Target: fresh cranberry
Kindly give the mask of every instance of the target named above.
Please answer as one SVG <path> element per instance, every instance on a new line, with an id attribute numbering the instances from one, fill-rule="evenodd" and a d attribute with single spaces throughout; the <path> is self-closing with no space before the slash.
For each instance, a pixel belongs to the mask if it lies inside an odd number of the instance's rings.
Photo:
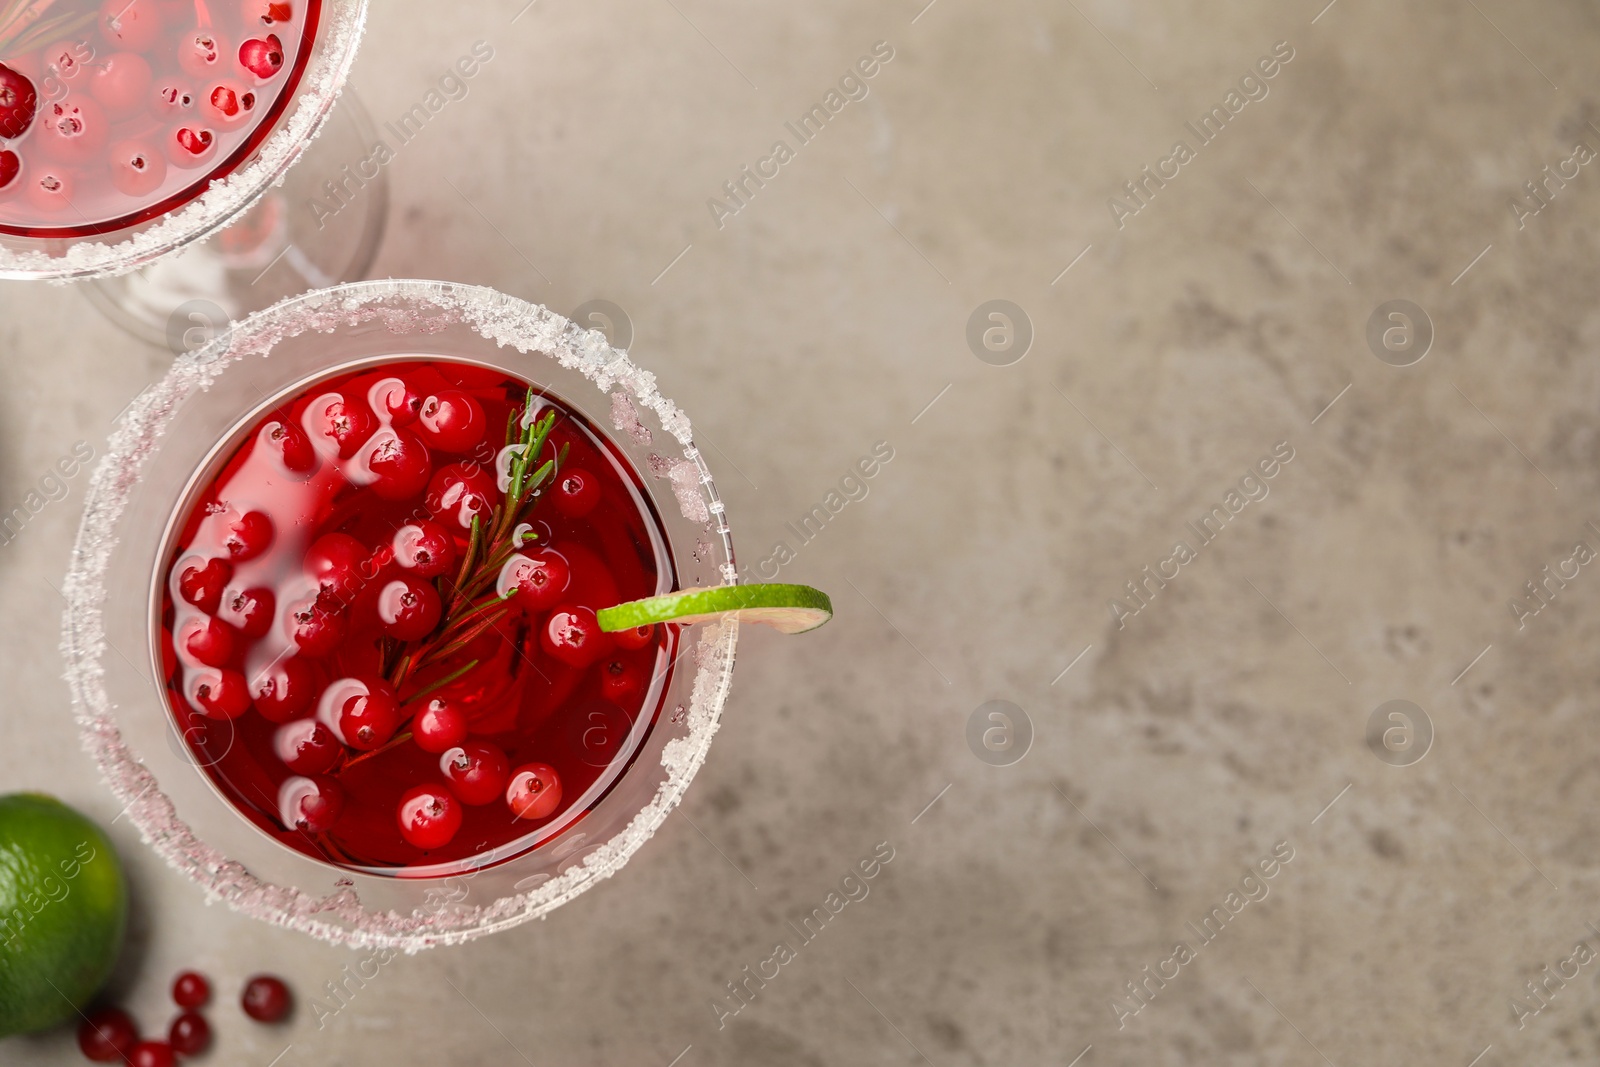
<path id="1" fill-rule="evenodd" d="M 558 511 L 569 517 L 580 518 L 591 512 L 599 501 L 600 491 L 598 480 L 591 474 L 580 469 L 570 469 L 557 474 L 553 501 Z"/>
<path id="2" fill-rule="evenodd" d="M 289 1013 L 291 1006 L 291 994 L 285 983 L 276 977 L 263 975 L 251 978 L 243 991 L 241 1002 L 243 1010 L 250 1018 L 263 1023 L 274 1023 L 280 1021 Z"/>
<path id="3" fill-rule="evenodd" d="M 542 611 L 555 605 L 570 586 L 570 569 L 564 557 L 550 550 L 537 550 L 530 552 L 512 555 L 502 569 L 498 587 L 503 594 L 513 592 L 519 604 L 529 613 Z"/>
<path id="4" fill-rule="evenodd" d="M 448 528 L 470 530 L 472 518 L 477 516 L 481 525 L 487 526 L 495 506 L 496 494 L 494 482 L 480 465 L 470 463 L 454 463 L 439 467 L 428 483 L 425 501 L 432 516 Z"/>
<path id="5" fill-rule="evenodd" d="M 30 180 L 24 184 L 30 204 L 41 213 L 51 216 L 63 215 L 73 210 L 74 180 L 70 172 L 56 168 L 51 168 L 38 175 L 37 180 Z"/>
<path id="6" fill-rule="evenodd" d="M 377 428 L 377 422 L 371 411 L 360 398 L 348 398 L 336 392 L 317 398 L 307 409 L 304 416 L 308 431 L 321 450 L 336 452 L 340 459 L 349 459 Z"/>
<path id="7" fill-rule="evenodd" d="M 647 647 L 655 641 L 655 627 L 652 623 L 637 627 L 615 632 L 611 635 L 619 647 L 629 650 L 638 650 Z"/>
<path id="8" fill-rule="evenodd" d="M 417 714 L 412 727 L 413 736 L 419 748 L 428 753 L 441 754 L 461 744 L 468 735 L 468 718 L 460 705 L 446 699 L 437 697 L 429 700 L 421 712 Z"/>
<path id="9" fill-rule="evenodd" d="M 229 663 L 234 654 L 235 644 L 232 633 L 227 625 L 215 618 L 202 616 L 191 619 L 184 624 L 178 636 L 179 646 L 195 661 L 210 667 L 222 667 Z"/>
<path id="10" fill-rule="evenodd" d="M 263 426 L 258 437 L 261 447 L 265 448 L 280 461 L 285 470 L 294 474 L 308 474 L 316 467 L 316 455 L 309 439 L 302 428 L 289 421 L 272 421 Z"/>
<path id="11" fill-rule="evenodd" d="M 343 604 L 349 603 L 373 575 L 367 566 L 371 555 L 368 547 L 351 535 L 336 532 L 322 535 L 309 548 L 304 559 L 304 568 L 306 575 L 317 581 L 324 594 Z"/>
<path id="12" fill-rule="evenodd" d="M 250 698 L 243 674 L 230 669 L 194 672 L 190 695 L 190 703 L 202 714 L 210 718 L 229 720 L 237 718 L 250 708 Z"/>
<path id="13" fill-rule="evenodd" d="M 270 34 L 264 39 L 249 39 L 240 46 L 238 56 L 240 64 L 251 72 L 259 79 L 266 80 L 276 75 L 283 67 L 285 58 L 281 42 L 276 34 Z"/>
<path id="14" fill-rule="evenodd" d="M 203 560 L 197 557 L 192 557 L 180 564 L 179 577 L 179 593 L 184 600 L 208 614 L 215 614 L 219 607 L 222 595 L 234 572 L 230 563 L 222 559 Z"/>
<path id="15" fill-rule="evenodd" d="M 200 1013 L 193 1011 L 186 1011 L 176 1017 L 169 1028 L 168 1043 L 178 1055 L 187 1057 L 196 1056 L 204 1052 L 210 1046 L 212 1035 L 210 1025 Z"/>
<path id="16" fill-rule="evenodd" d="M 453 541 L 446 530 L 436 523 L 426 520 L 418 520 L 397 529 L 392 539 L 392 549 L 395 562 L 400 566 L 411 571 L 420 578 L 432 578 L 444 574 L 454 566 L 457 554 Z"/>
<path id="17" fill-rule="evenodd" d="M 340 758 L 342 748 L 331 731 L 319 721 L 310 718 L 296 720 L 279 727 L 274 736 L 273 744 L 276 755 L 291 770 L 300 775 L 319 775 L 331 770 Z"/>
<path id="18" fill-rule="evenodd" d="M 15 181 L 21 170 L 21 160 L 15 152 L 8 150 L 0 150 L 0 190 L 4 190 L 10 187 Z"/>
<path id="19" fill-rule="evenodd" d="M 166 158 L 145 141 L 121 141 L 110 148 L 111 177 L 113 185 L 125 195 L 132 197 L 146 196 L 158 189 L 166 180 L 168 166 Z"/>
<path id="20" fill-rule="evenodd" d="M 378 615 L 386 633 L 402 641 L 416 641 L 430 634 L 438 623 L 442 608 L 439 595 L 431 584 L 406 576 L 391 581 L 379 592 L 377 606 Z"/>
<path id="21" fill-rule="evenodd" d="M 429 850 L 441 848 L 451 841 L 461 826 L 463 815 L 460 803 L 444 785 L 422 785 L 413 787 L 404 793 L 397 808 L 397 820 L 403 838 L 416 849 Z"/>
<path id="22" fill-rule="evenodd" d="M 88 163 L 104 152 L 109 138 L 110 123 L 99 104 L 87 95 L 68 96 L 59 102 L 46 104 L 39 108 L 38 126 L 34 135 L 34 143 L 45 158 L 64 163 Z"/>
<path id="23" fill-rule="evenodd" d="M 80 1023 L 77 1033 L 78 1045 L 84 1056 L 91 1061 L 103 1063 L 123 1063 L 138 1041 L 137 1027 L 129 1015 L 119 1008 L 107 1007 L 92 1012 Z"/>
<path id="24" fill-rule="evenodd" d="M 552 766 L 542 763 L 529 763 L 517 767 L 512 773 L 505 794 L 507 804 L 517 818 L 535 820 L 546 818 L 556 810 L 562 798 L 562 787 L 559 775 Z"/>
<path id="25" fill-rule="evenodd" d="M 302 713 L 312 702 L 315 696 L 315 676 L 307 661 L 298 657 L 290 657 L 262 669 L 250 682 L 250 694 L 257 711 L 266 719 L 275 723 L 285 723 Z"/>
<path id="26" fill-rule="evenodd" d="M 209 163 L 215 152 L 216 140 L 214 133 L 206 128 L 189 125 L 184 125 L 177 128 L 168 140 L 167 153 L 169 160 L 182 169 L 194 169 Z"/>
<path id="27" fill-rule="evenodd" d="M 272 627 L 274 621 L 275 603 L 274 593 L 264 587 L 245 590 L 228 589 L 225 593 L 217 614 L 220 619 L 236 628 L 246 637 L 253 640 L 263 637 Z"/>
<path id="28" fill-rule="evenodd" d="M 156 0 L 106 0 L 100 10 L 101 29 L 106 39 L 120 48 L 135 52 L 146 52 L 155 45 L 161 29 L 160 14 Z"/>
<path id="29" fill-rule="evenodd" d="M 178 51 L 178 59 L 180 68 L 194 78 L 205 80 L 215 77 L 226 69 L 224 60 L 227 50 L 227 43 L 210 29 L 199 29 L 182 36 Z"/>
<path id="30" fill-rule="evenodd" d="M 172 1046 L 165 1042 L 149 1041 L 141 1041 L 131 1049 L 128 1058 L 129 1067 L 175 1067 L 177 1060 Z"/>
<path id="31" fill-rule="evenodd" d="M 569 606 L 552 613 L 541 633 L 541 644 L 546 652 L 570 666 L 579 668 L 586 667 L 603 655 L 610 643 L 609 637 L 600 630 L 594 612 L 587 607 Z"/>
<path id="32" fill-rule="evenodd" d="M 224 83 L 214 86 L 204 98 L 202 104 L 202 114 L 213 123 L 225 129 L 244 124 L 251 118 L 256 104 L 255 92 Z"/>
<path id="33" fill-rule="evenodd" d="M 483 440 L 487 424 L 482 408 L 476 400 L 460 390 L 446 389 L 427 397 L 422 403 L 419 415 L 419 431 L 430 446 L 448 452 L 463 453 Z"/>
<path id="34" fill-rule="evenodd" d="M 37 108 L 37 92 L 31 80 L 24 75 L 10 67 L 0 64 L 0 137 L 16 139 L 26 132 L 34 120 Z"/>
<path id="35" fill-rule="evenodd" d="M 279 812 L 285 827 L 313 833 L 325 832 L 335 825 L 345 805 L 345 791 L 335 779 L 321 776 L 313 778 L 296 776 L 285 780 L 279 788 Z"/>
<path id="36" fill-rule="evenodd" d="M 387 743 L 394 733 L 400 721 L 400 705 L 393 688 L 378 677 L 336 681 L 330 688 L 342 693 L 342 687 L 348 685 L 352 691 L 333 712 L 339 733 L 350 747 L 363 751 L 372 751 Z"/>
<path id="37" fill-rule="evenodd" d="M 347 625 L 343 614 L 313 600 L 304 602 L 289 612 L 288 627 L 292 639 L 302 655 L 312 658 L 324 658 L 337 650 L 344 640 L 347 630 Z"/>
<path id="38" fill-rule="evenodd" d="M 643 679 L 640 672 L 634 667 L 620 660 L 613 660 L 605 666 L 601 673 L 601 691 L 606 698 L 618 704 L 624 704 L 636 698 L 643 688 Z"/>
<path id="39" fill-rule="evenodd" d="M 381 410 L 388 415 L 391 425 L 395 427 L 408 427 L 417 421 L 424 399 L 402 379 L 389 376 L 377 382 L 369 396 L 375 410 Z"/>
<path id="40" fill-rule="evenodd" d="M 121 120 L 132 117 L 145 109 L 154 81 L 151 67 L 143 57 L 133 52 L 116 52 L 96 62 L 89 84 L 90 92 L 112 119 Z"/>
<path id="41" fill-rule="evenodd" d="M 441 754 L 440 766 L 454 795 L 465 804 L 476 806 L 492 803 L 501 796 L 509 777 L 509 763 L 503 751 L 492 744 L 478 741 L 468 741 Z"/>
<path id="42" fill-rule="evenodd" d="M 376 477 L 370 488 L 380 498 L 394 501 L 405 500 L 419 494 L 428 483 L 432 470 L 430 454 L 421 439 L 407 431 L 391 429 L 377 432 L 367 445 L 366 464 Z"/>
<path id="43" fill-rule="evenodd" d="M 273 524 L 267 515 L 259 511 L 249 511 L 240 516 L 228 525 L 224 545 L 231 558 L 237 562 L 253 559 L 261 555 L 272 543 L 274 536 Z"/>
<path id="44" fill-rule="evenodd" d="M 210 1000 L 211 990 L 209 982 L 203 975 L 192 971 L 181 972 L 175 979 L 172 990 L 172 997 L 175 1004 L 184 1009 L 196 1009 L 204 1006 Z"/>
<path id="45" fill-rule="evenodd" d="M 245 21 L 258 21 L 265 25 L 288 22 L 292 16 L 291 4 L 282 0 L 244 0 L 240 7 Z"/>

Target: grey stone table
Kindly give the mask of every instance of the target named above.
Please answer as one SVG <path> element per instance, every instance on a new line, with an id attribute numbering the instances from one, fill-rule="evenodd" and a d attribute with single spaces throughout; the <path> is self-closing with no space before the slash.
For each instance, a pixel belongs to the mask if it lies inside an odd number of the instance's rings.
<path id="1" fill-rule="evenodd" d="M 354 78 L 380 123 L 407 113 L 478 40 L 496 56 L 393 160 L 394 216 L 376 273 L 482 282 L 566 310 L 598 297 L 627 310 L 637 355 L 697 420 L 747 562 L 833 592 L 839 617 L 805 640 L 747 634 L 724 730 L 682 810 L 621 875 L 542 921 L 467 947 L 393 960 L 329 1018 L 305 1009 L 280 1033 L 220 1009 L 217 1064 L 702 1065 L 1508 1064 L 1594 1061 L 1600 1050 L 1600 834 L 1595 642 L 1600 635 L 1600 371 L 1595 259 L 1600 207 L 1599 13 L 1579 0 L 1380 3 L 1361 0 L 1132 5 L 1121 0 L 753 4 L 713 0 L 498 0 L 450 7 L 390 0 L 378 6 Z M 125 339 L 69 288 L 0 286 L 0 512 L 22 502 L 78 441 L 98 450 L 116 413 L 171 357 Z M 47 788 L 111 823 L 118 811 L 78 751 L 55 649 L 59 586 L 82 498 L 82 475 L 0 549 L 0 789 Z M 201 905 L 201 895 L 144 851 L 123 818 L 111 827 L 135 880 L 137 922 L 116 987 L 148 1025 L 165 1018 L 165 983 L 180 966 L 201 966 L 229 991 L 255 969 L 280 971 L 308 998 L 362 959 Z M 0 1043 L 6 1063 L 78 1063 L 64 1036 Z M 848 479 L 874 447 L 893 454 L 870 481 Z M 868 883 L 844 879 L 877 852 L 892 856 Z M 799 927 L 819 907 L 831 917 L 809 941 Z"/>

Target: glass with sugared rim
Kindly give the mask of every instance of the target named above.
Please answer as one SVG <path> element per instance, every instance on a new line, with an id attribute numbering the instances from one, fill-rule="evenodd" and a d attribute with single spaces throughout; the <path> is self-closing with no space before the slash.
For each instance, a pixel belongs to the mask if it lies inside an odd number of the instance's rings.
<path id="1" fill-rule="evenodd" d="M 364 28 L 367 0 L 0 0 L 0 278 L 69 280 L 118 276 L 211 236 L 234 222 L 275 184 L 316 138 L 342 90 Z"/>
<path id="2" fill-rule="evenodd" d="M 619 869 L 668 816 L 704 759 L 729 688 L 738 625 L 730 619 L 602 637 L 587 622 L 607 601 L 738 580 L 726 515 L 686 417 L 622 351 L 553 313 L 488 289 L 434 282 L 386 280 L 315 291 L 253 316 L 177 364 L 128 408 L 93 479 L 67 585 L 64 647 L 83 740 L 143 836 L 172 864 L 236 910 L 334 942 L 413 949 L 468 939 L 542 915 Z"/>

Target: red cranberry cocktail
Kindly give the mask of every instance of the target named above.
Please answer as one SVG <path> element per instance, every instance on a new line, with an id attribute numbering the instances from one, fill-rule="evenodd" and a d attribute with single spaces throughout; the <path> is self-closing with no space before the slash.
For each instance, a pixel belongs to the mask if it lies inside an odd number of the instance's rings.
<path id="1" fill-rule="evenodd" d="M 246 818 L 293 850 L 351 869 L 416 876 L 479 859 L 504 859 L 568 828 L 611 787 L 656 719 L 671 676 L 678 629 L 667 624 L 609 635 L 598 630 L 595 611 L 674 587 L 673 565 L 661 524 L 637 473 L 615 443 L 562 399 L 498 370 L 442 358 L 394 358 L 297 387 L 261 409 L 229 439 L 187 493 L 169 534 L 158 635 L 169 713 L 215 788 Z"/>
<path id="2" fill-rule="evenodd" d="M 295 96 L 322 18 L 323 0 L 17 0 L 0 10 L 0 56 L 0 234 L 69 239 L 115 231 L 161 216 L 188 203 L 249 158 Z"/>

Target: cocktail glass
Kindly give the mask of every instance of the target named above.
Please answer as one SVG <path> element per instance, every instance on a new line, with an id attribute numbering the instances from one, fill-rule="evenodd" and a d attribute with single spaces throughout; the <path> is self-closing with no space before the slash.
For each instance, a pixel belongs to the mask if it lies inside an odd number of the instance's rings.
<path id="1" fill-rule="evenodd" d="M 293 298 L 247 319 L 176 362 L 165 378 L 137 398 L 124 415 L 93 478 L 65 592 L 64 649 L 83 741 L 143 836 L 170 864 L 243 913 L 338 943 L 412 950 L 471 939 L 545 914 L 619 869 L 668 817 L 704 759 L 730 685 L 738 623 L 727 619 L 684 627 L 656 714 L 616 752 L 610 784 L 530 840 L 518 840 L 450 865 L 382 871 L 345 866 L 290 848 L 249 821 L 216 788 L 199 747 L 179 735 L 167 705 L 158 639 L 174 517 L 273 401 L 344 369 L 387 366 L 397 359 L 440 358 L 497 370 L 554 394 L 595 427 L 610 427 L 609 443 L 631 467 L 658 520 L 677 587 L 732 584 L 738 580 L 725 512 L 685 415 L 656 390 L 655 379 L 604 338 L 540 307 L 482 288 L 422 280 L 353 283 Z"/>
<path id="2" fill-rule="evenodd" d="M 0 221 L 0 279 L 90 280 L 89 297 L 118 324 L 150 340 L 184 350 L 209 337 L 226 321 L 294 293 L 365 274 L 377 249 L 387 205 L 383 173 L 365 183 L 354 209 L 324 221 L 293 208 L 316 199 L 322 184 L 374 143 L 370 121 L 351 93 L 335 112 L 365 26 L 365 0 L 0 0 L 0 151 Z"/>

